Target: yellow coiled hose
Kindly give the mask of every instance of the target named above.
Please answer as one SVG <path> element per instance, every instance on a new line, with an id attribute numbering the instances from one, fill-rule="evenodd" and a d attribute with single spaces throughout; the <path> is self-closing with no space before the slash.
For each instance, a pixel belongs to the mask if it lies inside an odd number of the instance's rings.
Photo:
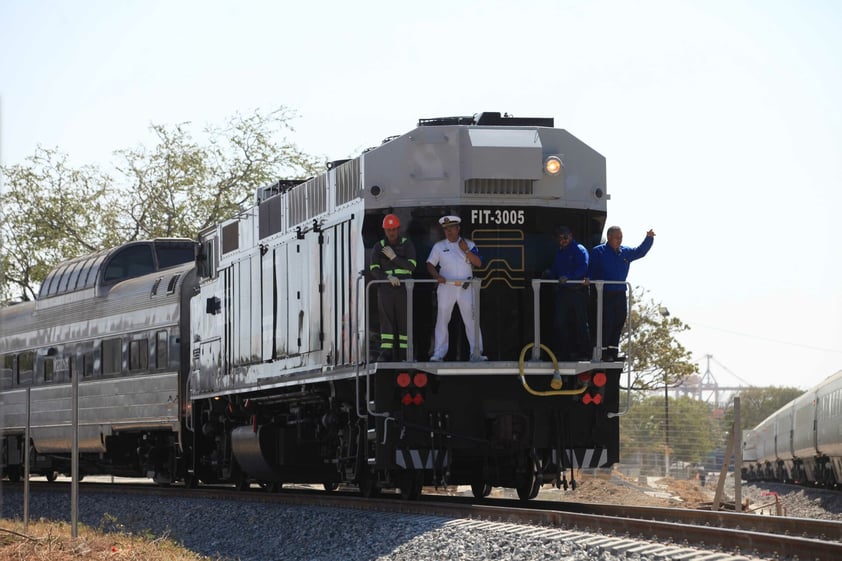
<path id="1" fill-rule="evenodd" d="M 587 389 L 587 385 L 575 389 L 567 390 L 561 390 L 562 384 L 557 359 L 553 352 L 543 344 L 540 344 L 540 348 L 548 354 L 553 362 L 554 372 L 552 380 L 550 384 L 553 389 L 545 391 L 539 391 L 531 388 L 525 378 L 524 369 L 525 357 L 528 350 L 534 347 L 534 343 L 529 343 L 522 349 L 519 359 L 519 374 L 522 384 L 526 391 L 533 395 L 538 396 L 577 395 L 584 393 Z"/>

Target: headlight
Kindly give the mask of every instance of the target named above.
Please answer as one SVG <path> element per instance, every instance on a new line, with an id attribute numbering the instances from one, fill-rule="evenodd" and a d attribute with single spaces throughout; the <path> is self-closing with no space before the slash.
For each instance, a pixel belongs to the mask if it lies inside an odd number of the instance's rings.
<path id="1" fill-rule="evenodd" d="M 554 176 L 558 175 L 563 168 L 562 160 L 557 156 L 553 155 L 545 158 L 544 163 L 544 171 L 547 175 Z"/>

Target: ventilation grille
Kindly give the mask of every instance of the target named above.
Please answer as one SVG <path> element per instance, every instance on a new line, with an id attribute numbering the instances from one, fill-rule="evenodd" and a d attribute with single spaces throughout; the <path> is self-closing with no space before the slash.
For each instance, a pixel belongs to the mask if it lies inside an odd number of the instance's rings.
<path id="1" fill-rule="evenodd" d="M 327 211 L 327 175 L 323 174 L 311 180 L 306 183 L 307 195 L 307 219 L 312 218 Z"/>
<path id="2" fill-rule="evenodd" d="M 336 169 L 337 196 L 337 206 L 346 203 L 358 197 L 360 189 L 360 167 L 359 158 L 356 158 L 346 163 L 341 165 Z"/>
<path id="3" fill-rule="evenodd" d="M 529 196 L 533 194 L 533 180 L 523 179 L 470 179 L 465 182 L 465 194 L 472 195 L 502 195 Z"/>
<path id="4" fill-rule="evenodd" d="M 296 225 L 327 211 L 327 175 L 321 175 L 291 189 L 288 194 L 288 204 L 290 219 L 290 226 Z"/>
<path id="5" fill-rule="evenodd" d="M 290 220 L 290 225 L 300 224 L 300 223 L 305 221 L 307 217 L 306 212 L 306 192 L 302 185 L 291 189 L 288 193 L 288 208 Z"/>

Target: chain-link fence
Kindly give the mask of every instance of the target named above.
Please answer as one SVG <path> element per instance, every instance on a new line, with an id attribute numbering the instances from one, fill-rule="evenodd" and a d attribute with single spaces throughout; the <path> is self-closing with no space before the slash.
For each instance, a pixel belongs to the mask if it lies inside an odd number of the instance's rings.
<path id="1" fill-rule="evenodd" d="M 726 421 L 724 408 L 687 396 L 676 396 L 663 391 L 633 396 L 630 410 L 620 418 L 620 464 L 616 467 L 626 475 L 633 478 L 668 475 L 677 479 L 695 479 L 712 472 L 718 473 L 722 466 L 731 425 Z"/>

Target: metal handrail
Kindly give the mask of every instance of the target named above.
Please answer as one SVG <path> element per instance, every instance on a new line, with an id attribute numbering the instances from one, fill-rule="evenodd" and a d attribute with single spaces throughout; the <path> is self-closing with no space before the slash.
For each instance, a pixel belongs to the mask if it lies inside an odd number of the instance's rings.
<path id="1" fill-rule="evenodd" d="M 597 290 L 596 339 L 592 354 L 592 362 L 602 362 L 602 350 L 603 346 L 602 335 L 604 300 L 604 285 L 625 285 L 627 297 L 627 313 L 626 329 L 620 344 L 625 343 L 626 353 L 627 393 L 627 404 L 624 410 L 617 412 L 609 412 L 607 417 L 612 418 L 627 414 L 631 406 L 631 369 L 633 348 L 631 334 L 633 326 L 631 313 L 633 301 L 633 294 L 630 283 L 625 281 L 585 280 L 569 280 L 564 284 L 571 285 L 595 285 Z M 534 345 L 532 353 L 532 360 L 536 361 L 540 360 L 541 337 L 540 294 L 540 286 L 543 284 L 558 285 L 558 280 L 552 279 L 532 279 L 534 318 Z"/>
<path id="2" fill-rule="evenodd" d="M 620 343 L 626 350 L 627 396 L 626 408 L 621 411 L 608 413 L 609 418 L 625 415 L 631 408 L 631 384 L 632 342 L 631 334 L 633 327 L 633 320 L 631 312 L 633 301 L 633 295 L 630 283 L 626 281 L 582 280 L 567 280 L 566 285 L 595 285 L 597 292 L 596 327 L 595 342 L 591 359 L 595 362 L 602 362 L 602 333 L 605 285 L 625 285 L 626 289 L 628 311 L 625 331 Z M 440 284 L 436 279 L 410 279 L 400 279 L 407 292 L 407 340 L 406 361 L 415 361 L 414 342 L 414 316 L 413 295 L 416 284 Z M 558 285 L 558 281 L 551 279 L 533 279 L 531 283 L 533 294 L 534 335 L 532 355 L 532 360 L 539 361 L 541 347 L 541 326 L 540 285 L 545 284 Z M 389 280 L 371 280 L 365 284 L 363 307 L 365 319 L 364 342 L 365 360 L 363 364 L 368 365 L 371 361 L 369 298 L 372 286 L 388 284 Z M 471 288 L 472 292 L 474 315 L 474 348 L 479 350 L 480 330 L 480 319 L 479 290 Z M 474 278 L 460 281 L 447 281 L 447 284 L 458 286 L 477 284 L 481 286 L 481 279 Z M 379 416 L 389 415 L 372 411 L 369 404 L 367 408 L 369 414 Z M 370 396 L 370 379 L 366 378 L 366 396 Z M 359 382 L 359 370 L 361 361 L 357 360 L 357 379 Z M 361 272 L 358 283 L 365 275 Z M 359 326 L 358 310 L 355 315 Z"/>
<path id="3" fill-rule="evenodd" d="M 474 348 L 479 350 L 479 342 L 481 334 L 480 325 L 479 291 L 470 286 L 474 284 L 479 285 L 481 279 L 475 278 L 464 280 L 447 281 L 442 283 L 435 279 L 401 279 L 401 285 L 406 285 L 407 297 L 407 361 L 415 361 L 414 344 L 414 314 L 413 297 L 415 284 L 446 284 L 461 287 L 468 285 L 472 293 L 474 315 L 473 319 L 474 327 Z M 369 305 L 368 301 L 370 290 L 373 285 L 389 284 L 389 280 L 371 280 L 366 285 L 364 302 L 365 318 L 365 362 L 370 363 L 370 326 Z"/>

